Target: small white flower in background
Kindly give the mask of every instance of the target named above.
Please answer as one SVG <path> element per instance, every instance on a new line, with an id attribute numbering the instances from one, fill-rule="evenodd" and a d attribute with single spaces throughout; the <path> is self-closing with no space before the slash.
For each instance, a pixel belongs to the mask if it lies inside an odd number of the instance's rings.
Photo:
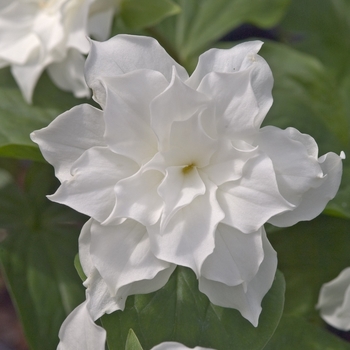
<path id="1" fill-rule="evenodd" d="M 278 226 L 289 226 L 301 220 L 309 220 L 321 213 L 329 200 L 335 196 L 339 186 L 342 170 L 341 157 L 331 152 L 318 159 L 318 149 L 314 139 L 291 128 L 284 130 L 270 126 L 259 128 L 272 103 L 272 74 L 265 60 L 257 54 L 262 44 L 258 41 L 243 43 L 229 50 L 212 49 L 202 55 L 192 76 L 173 60 L 153 38 L 119 35 L 103 43 L 93 42 L 86 66 L 87 82 L 102 110 L 86 105 L 80 105 L 61 115 L 47 127 L 32 134 L 32 139 L 39 145 L 44 156 L 54 167 L 62 186 L 49 199 L 67 205 L 91 217 L 80 235 L 79 255 L 86 276 L 87 301 L 73 312 L 77 319 L 89 318 L 88 327 L 94 327 L 92 322 L 102 315 L 124 307 L 127 296 L 155 291 L 164 285 L 177 265 L 192 268 L 199 281 L 199 288 L 216 305 L 238 309 L 244 317 L 257 327 L 263 298 L 272 285 L 277 265 L 276 253 L 267 240 L 263 225 L 268 221 Z M 63 343 L 77 332 L 74 317 L 69 315 L 61 329 L 60 338 Z M 102 345 L 104 335 L 96 331 Z"/>
<path id="2" fill-rule="evenodd" d="M 60 88 L 67 91 L 72 91 L 76 97 L 90 97 L 90 91 L 86 84 L 84 77 L 84 63 L 85 59 L 83 55 L 88 53 L 90 46 L 87 36 L 91 34 L 98 40 L 107 40 L 116 6 L 112 4 L 114 0 L 31 0 L 0 0 L 0 68 L 11 65 L 11 71 L 27 102 L 31 102 L 34 89 L 39 77 L 46 68 L 53 82 Z"/>
<path id="3" fill-rule="evenodd" d="M 346 268 L 334 279 L 321 287 L 319 298 L 316 308 L 320 310 L 320 314 L 324 321 L 335 328 L 345 331 L 350 331 L 350 268 Z"/>
<path id="4" fill-rule="evenodd" d="M 152 348 L 151 350 L 185 350 L 189 349 L 198 350 L 215 350 L 213 349 L 205 348 L 201 347 L 189 348 L 185 346 L 182 344 L 175 342 L 164 342 Z"/>

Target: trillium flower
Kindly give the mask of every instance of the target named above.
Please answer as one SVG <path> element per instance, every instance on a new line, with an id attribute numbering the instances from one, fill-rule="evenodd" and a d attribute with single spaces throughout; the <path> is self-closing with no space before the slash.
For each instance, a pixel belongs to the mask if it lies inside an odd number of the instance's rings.
<path id="1" fill-rule="evenodd" d="M 320 310 L 320 314 L 324 321 L 336 328 L 345 331 L 350 331 L 350 268 L 346 268 L 333 280 L 324 284 L 321 288 L 318 303 L 316 308 Z"/>
<path id="2" fill-rule="evenodd" d="M 34 88 L 42 72 L 47 68 L 48 73 L 55 84 L 61 89 L 73 92 L 76 97 L 90 97 L 90 91 L 85 82 L 83 69 L 85 59 L 83 55 L 88 53 L 90 45 L 87 38 L 87 34 L 92 34 L 97 40 L 107 40 L 115 9 L 114 0 L 14 0 L 0 0 L 0 68 L 11 65 L 11 71 L 21 90 L 27 102 L 31 102 Z"/>
<path id="3" fill-rule="evenodd" d="M 123 309 L 128 295 L 145 293 L 156 290 L 165 284 L 177 265 L 192 268 L 199 281 L 199 288 L 216 305 L 236 309 L 256 327 L 261 310 L 261 301 L 272 285 L 277 265 L 276 254 L 267 239 L 263 226 L 267 221 L 279 226 L 289 226 L 301 220 L 310 220 L 321 213 L 328 201 L 335 196 L 339 186 L 342 170 L 341 157 L 331 152 L 318 159 L 318 147 L 313 138 L 292 128 L 284 130 L 270 126 L 260 127 L 272 103 L 272 73 L 267 63 L 257 53 L 262 45 L 260 41 L 247 42 L 228 50 L 212 49 L 202 55 L 193 74 L 189 77 L 185 69 L 175 62 L 153 38 L 119 35 L 103 43 L 93 42 L 86 64 L 86 79 L 101 110 L 86 104 L 77 106 L 61 115 L 47 127 L 32 134 L 32 139 L 39 145 L 46 160 L 53 165 L 61 186 L 49 199 L 69 206 L 91 217 L 81 233 L 79 253 L 86 276 L 87 300 L 81 308 L 86 317 L 96 320 L 101 314 Z M 74 321 L 70 318 L 65 324 L 61 339 L 74 333 Z"/>

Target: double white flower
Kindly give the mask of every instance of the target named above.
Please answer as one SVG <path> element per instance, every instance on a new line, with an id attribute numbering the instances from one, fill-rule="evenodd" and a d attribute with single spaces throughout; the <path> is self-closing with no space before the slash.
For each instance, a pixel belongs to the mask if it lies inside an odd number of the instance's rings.
<path id="1" fill-rule="evenodd" d="M 27 102 L 31 102 L 35 86 L 42 72 L 47 68 L 48 73 L 55 84 L 63 90 L 72 91 L 76 97 L 88 97 L 91 93 L 84 80 L 84 63 L 85 59 L 83 55 L 88 53 L 90 46 L 87 36 L 92 35 L 99 40 L 107 40 L 116 6 L 112 3 L 117 0 L 0 0 L 0 68 L 11 65 L 11 71 L 21 90 Z"/>
<path id="2" fill-rule="evenodd" d="M 87 300 L 68 317 L 60 331 L 61 349 L 68 349 L 74 340 L 90 336 L 100 344 L 93 349 L 103 348 L 105 333 L 92 322 L 102 315 L 124 307 L 127 295 L 153 292 L 164 285 L 177 265 L 192 268 L 199 281 L 199 288 L 216 305 L 236 309 L 256 327 L 261 310 L 261 302 L 273 282 L 277 263 L 276 254 L 267 239 L 263 226 L 268 221 L 278 226 L 289 226 L 301 220 L 310 220 L 319 214 L 338 190 L 342 170 L 341 157 L 331 152 L 318 159 L 318 149 L 314 139 L 291 128 L 284 130 L 270 126 L 259 128 L 272 103 L 272 74 L 265 60 L 257 54 L 262 44 L 258 41 L 243 43 L 229 50 L 212 49 L 202 55 L 194 72 L 191 76 L 167 54 L 153 38 L 121 35 L 102 43 L 93 42 L 86 66 L 86 78 L 102 110 L 86 105 L 80 105 L 61 115 L 47 127 L 32 134 L 32 139 L 39 145 L 44 156 L 54 167 L 62 186 L 49 199 L 67 205 L 91 217 L 81 232 L 79 252 L 82 265 L 86 276 Z M 82 323 L 92 330 L 83 332 Z"/>

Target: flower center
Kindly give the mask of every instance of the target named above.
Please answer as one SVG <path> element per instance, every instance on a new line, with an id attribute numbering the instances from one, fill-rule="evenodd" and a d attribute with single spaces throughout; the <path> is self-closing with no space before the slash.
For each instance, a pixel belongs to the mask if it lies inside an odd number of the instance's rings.
<path id="1" fill-rule="evenodd" d="M 191 172 L 195 166 L 195 164 L 193 163 L 190 164 L 182 168 L 182 173 L 185 175 Z"/>

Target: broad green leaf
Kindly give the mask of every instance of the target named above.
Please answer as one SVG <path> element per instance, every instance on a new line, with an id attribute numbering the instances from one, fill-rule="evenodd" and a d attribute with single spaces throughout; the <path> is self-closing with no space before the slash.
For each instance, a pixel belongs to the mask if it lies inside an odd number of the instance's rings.
<path id="1" fill-rule="evenodd" d="M 283 307 L 284 295 L 284 280 L 282 274 L 278 272 L 274 283 L 271 289 L 265 297 L 262 304 L 263 309 L 257 328 L 253 327 L 247 320 L 243 318 L 237 310 L 215 306 L 209 302 L 208 298 L 198 290 L 198 283 L 194 274 L 190 269 L 178 266 L 166 285 L 157 292 L 144 295 L 130 296 L 127 301 L 125 311 L 117 311 L 112 314 L 103 316 L 101 320 L 104 327 L 107 331 L 107 342 L 110 350 L 122 350 L 128 335 L 129 329 L 133 329 L 144 349 L 148 349 L 165 341 L 177 341 L 189 347 L 201 346 L 223 350 L 231 349 L 246 350 L 262 349 L 274 332 L 280 319 Z"/>
<path id="2" fill-rule="evenodd" d="M 78 248 L 77 242 L 81 224 L 83 217 L 62 206 L 49 202 L 44 196 L 53 192 L 52 184 L 53 174 L 51 167 L 42 164 L 34 166 L 28 173 L 23 188 L 19 187 L 13 183 L 0 190 L 0 229 L 7 237 L 0 243 L 0 259 L 2 272 L 6 278 L 7 284 L 21 320 L 30 348 L 34 350 L 41 349 L 55 349 L 58 342 L 58 333 L 60 325 L 73 308 L 84 300 L 84 289 L 79 278 L 74 269 L 73 260 Z"/>
<path id="3" fill-rule="evenodd" d="M 31 141 L 29 136 L 31 132 L 46 126 L 56 117 L 61 113 L 76 105 L 85 101 L 76 99 L 71 94 L 63 92 L 54 86 L 45 73 L 41 78 L 35 91 L 33 105 L 28 105 L 23 98 L 21 93 L 12 77 L 9 69 L 0 69 L 0 156 L 41 161 L 43 161 L 42 156 L 37 146 Z"/>
<path id="4" fill-rule="evenodd" d="M 279 325 L 275 333 L 270 341 L 263 350 L 296 350 L 294 349 L 303 350 L 350 350 L 350 343 L 342 340 L 340 338 L 321 328 L 311 324 L 299 317 L 291 316 L 283 316 Z"/>
<path id="5" fill-rule="evenodd" d="M 350 33 L 350 4 L 348 0 L 329 0 L 325 1 L 313 0 L 292 0 L 289 10 L 281 24 L 282 29 L 281 32 L 283 41 L 288 43 L 298 49 L 313 55 L 319 59 L 332 71 L 341 79 L 345 76 L 350 73 L 349 64 L 350 41 L 348 40 Z"/>
<path id="6" fill-rule="evenodd" d="M 181 8 L 171 0 L 122 0 L 120 7 L 120 14 L 121 18 L 126 26 L 130 28 L 135 29 L 147 27 L 152 26 L 156 24 L 165 18 L 171 16 L 180 12 Z"/>
<path id="7" fill-rule="evenodd" d="M 167 19 L 160 23 L 156 28 L 162 43 L 167 42 L 165 46 L 173 46 L 178 55 L 179 62 L 191 69 L 197 59 L 197 55 L 206 50 L 210 45 L 235 28 L 244 23 L 251 23 L 264 28 L 268 28 L 277 24 L 284 14 L 290 1 L 288 0 L 253 0 L 249 1 L 243 0 L 178 0 L 177 2 L 183 11 L 179 14 Z"/>
<path id="8" fill-rule="evenodd" d="M 128 335 L 126 342 L 125 350 L 143 350 L 143 349 L 136 335 L 132 329 L 130 329 Z"/>
<path id="9" fill-rule="evenodd" d="M 315 308 L 317 302 L 320 288 L 323 284 L 333 279 L 346 267 L 350 266 L 349 253 L 350 241 L 349 220 L 330 217 L 321 215 L 321 216 L 309 222 L 302 222 L 292 227 L 272 232 L 267 235 L 272 245 L 278 254 L 279 264 L 279 268 L 284 274 L 286 281 L 286 298 L 284 311 L 285 313 L 303 317 L 317 324 L 323 324 L 318 312 Z M 268 232 L 270 232 L 270 227 L 268 226 Z"/>

